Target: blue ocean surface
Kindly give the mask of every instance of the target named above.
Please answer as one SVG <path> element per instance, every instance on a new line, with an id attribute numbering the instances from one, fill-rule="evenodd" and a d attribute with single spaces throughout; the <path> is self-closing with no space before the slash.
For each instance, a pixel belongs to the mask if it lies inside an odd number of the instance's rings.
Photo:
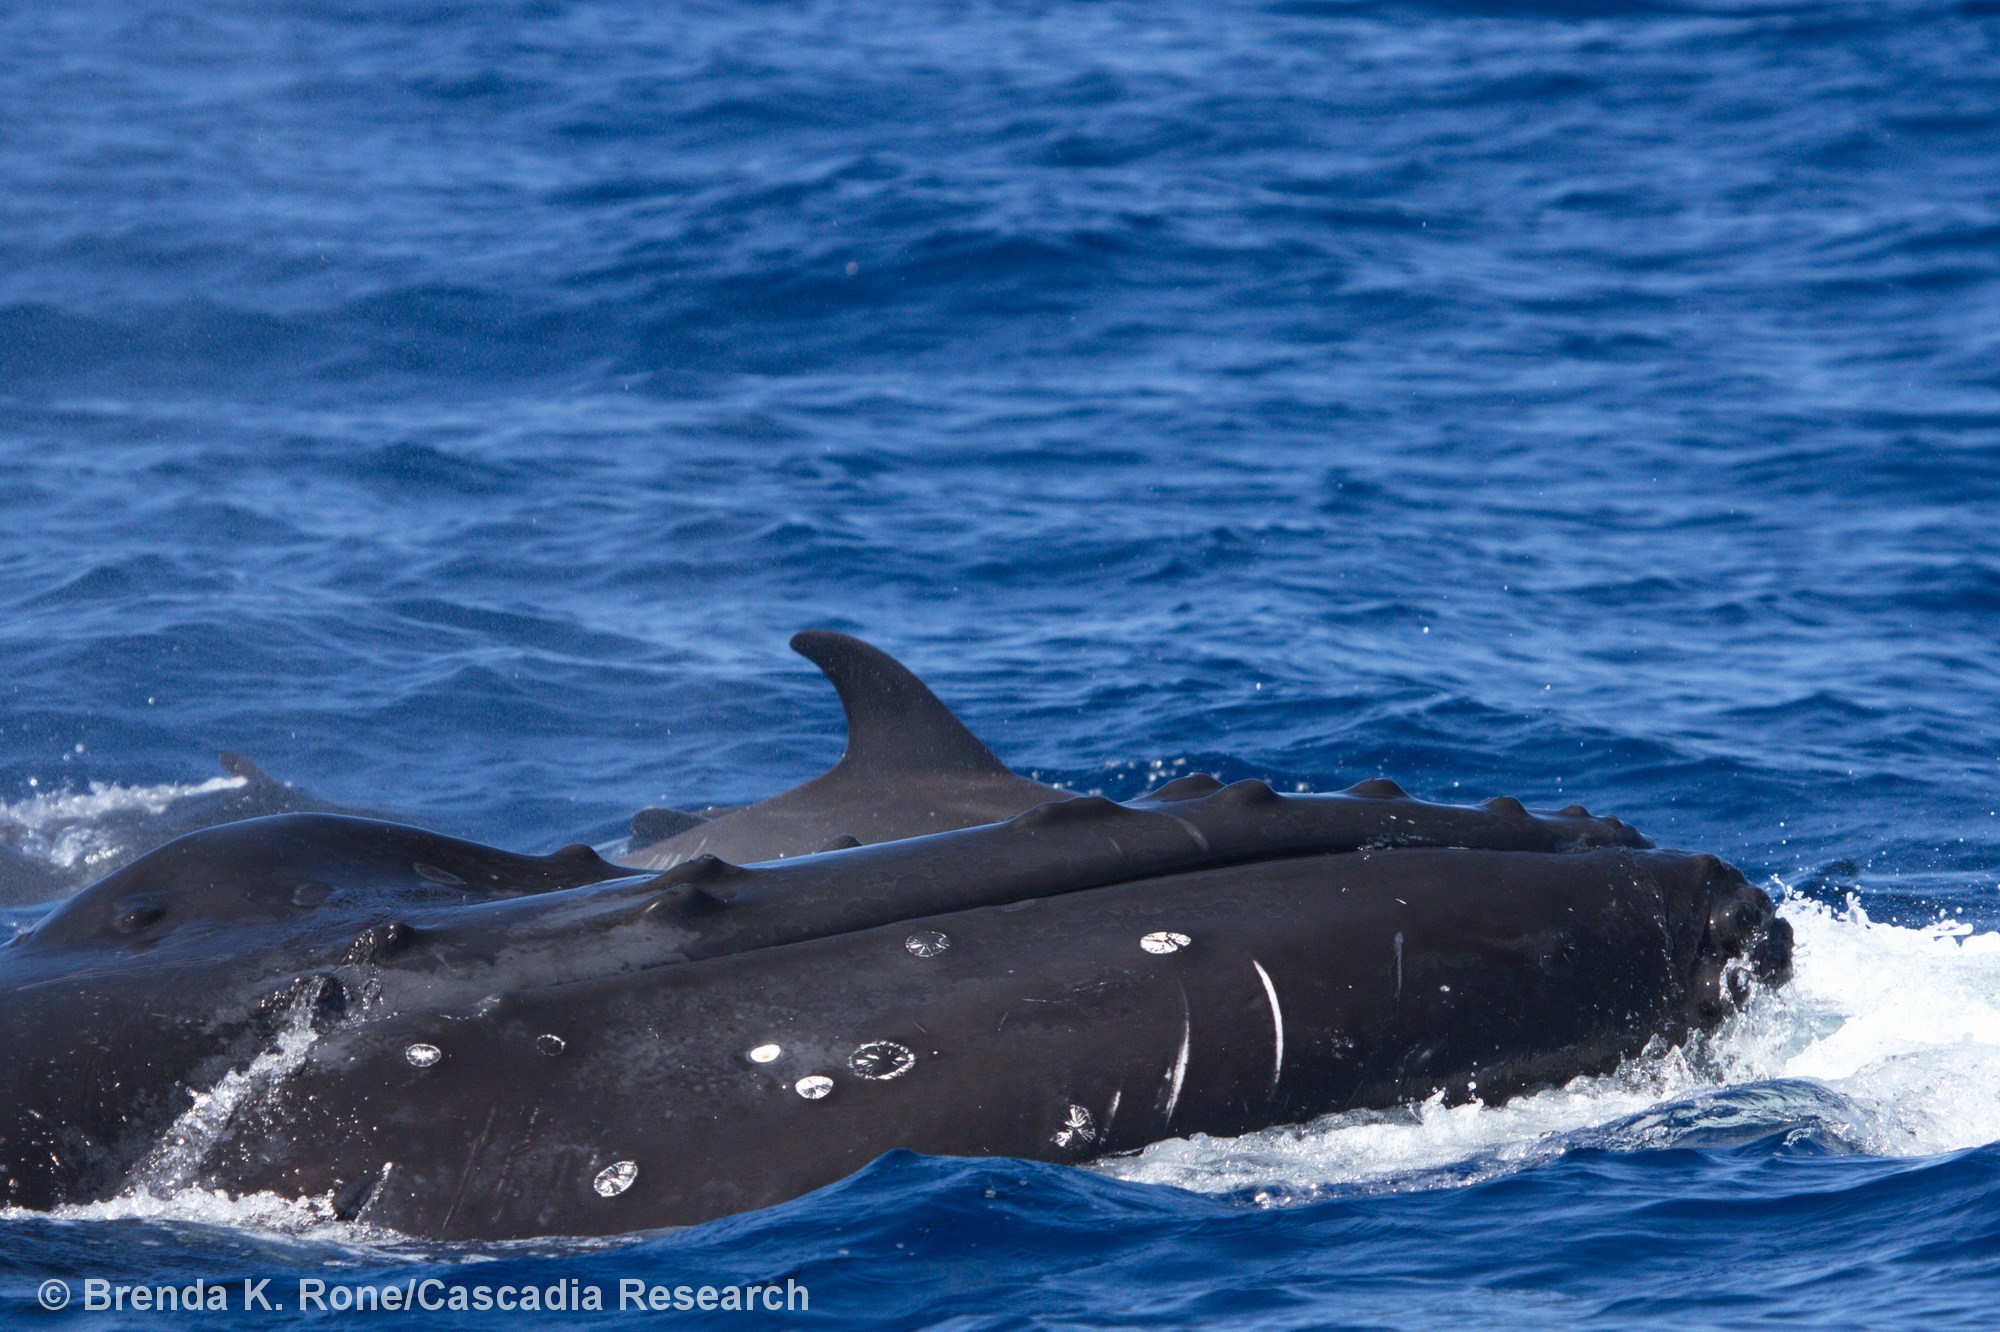
<path id="1" fill-rule="evenodd" d="M 1696 1047 L 1502 1105 L 1425 1105 L 1224 1139 L 1174 1140 L 1092 1170 L 894 1154 L 814 1196 L 690 1229 L 601 1240 L 442 1245 L 338 1223 L 314 1200 L 133 1190 L 92 1206 L 0 1215 L 0 1313 L 11 1326 L 256 1328 L 395 1320 L 451 1329 L 660 1324 L 882 1328 L 1990 1328 L 2000 1292 L 2000 13 L 1995 0 L 1013 0 L 744 2 L 81 0 L 0 8 L 0 834 L 22 853 L 71 867 L 105 854 L 106 819 L 224 779 L 214 754 L 238 750 L 316 794 L 521 850 L 617 841 L 636 808 L 753 801 L 823 770 L 843 742 L 832 690 L 784 641 L 807 626 L 858 633 L 908 661 L 1017 771 L 1123 798 L 1181 771 L 1324 790 L 1382 774 L 1433 800 L 1511 796 L 1617 813 L 1667 845 L 1717 852 L 1778 895 L 1799 936 L 1796 977 Z M 803 1285 L 808 1310 L 300 1312 L 300 1278 L 338 1285 L 600 1287 Z M 87 1281 L 228 1284 L 229 1313 L 84 1310 Z M 45 1279 L 76 1288 L 63 1312 L 35 1308 Z M 244 1277 L 282 1309 L 241 1308 Z"/>

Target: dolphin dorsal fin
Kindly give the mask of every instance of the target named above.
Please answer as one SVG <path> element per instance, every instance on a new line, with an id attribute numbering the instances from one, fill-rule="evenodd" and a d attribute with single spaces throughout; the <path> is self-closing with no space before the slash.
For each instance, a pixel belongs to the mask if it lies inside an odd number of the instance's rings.
<path id="1" fill-rule="evenodd" d="M 830 631 L 808 631 L 795 634 L 789 645 L 819 667 L 838 691 L 846 717 L 849 740 L 836 770 L 880 772 L 899 771 L 976 771 L 1011 776 L 1008 770 L 918 678 L 888 654 L 852 636 Z"/>

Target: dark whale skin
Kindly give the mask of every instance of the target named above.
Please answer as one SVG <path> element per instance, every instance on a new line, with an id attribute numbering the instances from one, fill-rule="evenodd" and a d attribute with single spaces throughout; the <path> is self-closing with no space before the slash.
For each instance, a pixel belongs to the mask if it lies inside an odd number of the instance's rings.
<path id="1" fill-rule="evenodd" d="M 605 1233 L 698 1221 L 795 1197 L 893 1148 L 1076 1161 L 1195 1131 L 1224 1134 L 1431 1095 L 1496 1097 L 1611 1067 L 1658 1037 L 1676 1041 L 1739 1004 L 1752 977 L 1783 982 L 1790 936 L 1764 896 L 1716 858 L 1650 849 L 1629 828 L 1582 813 L 1426 805 L 1370 783 L 1369 794 L 1299 797 L 1191 781 L 1138 802 L 1064 801 L 1001 824 L 741 869 L 711 860 L 644 877 L 579 848 L 532 858 L 368 820 L 297 814 L 210 829 L 169 845 L 81 893 L 0 954 L 0 1035 L 13 1053 L 0 1077 L 0 1146 L 8 1202 L 34 1208 L 111 1196 L 135 1179 L 328 1198 L 339 1214 L 438 1239 Z M 256 1068 L 288 1039 L 299 1054 L 164 1166 L 158 1145 L 195 1093 Z M 829 1080 L 818 1100 L 798 1093 L 805 1076 Z"/>
<path id="2" fill-rule="evenodd" d="M 1499 1097 L 1613 1067 L 1658 1035 L 1676 1041 L 1730 1007 L 1713 918 L 1762 900 L 1712 857 L 1616 849 L 1565 855 L 1471 851 L 1389 851 L 1238 866 L 931 918 L 649 972 L 501 996 L 491 1002 L 359 1025 L 323 1040 L 268 1110 L 271 1124 L 225 1141 L 208 1181 L 230 1189 L 347 1196 L 360 1220 L 451 1239 L 617 1231 L 696 1222 L 781 1201 L 840 1178 L 888 1149 L 1074 1161 L 1186 1133 L 1233 1134 L 1342 1109 L 1385 1106 L 1430 1095 Z M 888 1081 L 858 1075 L 855 1053 L 883 1041 L 908 1049 L 915 1061 Z M 622 1160 L 638 1167 L 626 1192 L 601 1198 L 593 1181 Z M 1141 937 L 1168 929 L 1190 941 L 1166 956 L 1144 952 Z M 922 959 L 906 943 L 922 929 L 949 937 L 945 952 Z M 795 1084 L 813 1074 L 834 1082 L 825 1098 L 805 1100 Z M 404 1052 L 419 1042 L 442 1052 L 434 1067 L 413 1068 Z M 1088 1112 L 1091 1137 L 1070 1132 L 1073 1105 Z M 783 1053 L 761 1065 L 748 1052 L 774 1043 Z M 1283 1013 L 1284 1064 L 1277 1064 L 1275 1011 Z"/>

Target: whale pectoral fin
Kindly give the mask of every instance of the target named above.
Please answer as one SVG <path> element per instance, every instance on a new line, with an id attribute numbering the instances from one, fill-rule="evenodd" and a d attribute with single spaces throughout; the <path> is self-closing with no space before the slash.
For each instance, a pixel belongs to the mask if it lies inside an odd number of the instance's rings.
<path id="1" fill-rule="evenodd" d="M 699 826 L 708 821 L 704 815 L 667 807 L 647 807 L 634 814 L 630 820 L 631 835 L 634 845 L 646 845 L 663 840 Z"/>
<path id="2" fill-rule="evenodd" d="M 1011 773 L 917 677 L 888 654 L 852 636 L 828 631 L 805 631 L 790 639 L 791 647 L 819 667 L 837 690 L 846 716 L 849 742 L 837 768 L 870 775 L 946 770 L 1012 777 Z"/>

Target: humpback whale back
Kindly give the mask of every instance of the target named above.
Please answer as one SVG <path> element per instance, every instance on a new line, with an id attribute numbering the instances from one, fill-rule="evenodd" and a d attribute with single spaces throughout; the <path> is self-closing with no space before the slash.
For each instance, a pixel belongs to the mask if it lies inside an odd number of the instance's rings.
<path id="1" fill-rule="evenodd" d="M 659 874 L 633 873 L 582 848 L 524 857 L 410 827 L 300 813 L 206 829 L 133 862 L 62 906 L 0 953 L 0 1188 L 8 1205 L 40 1208 L 112 1196 L 176 1142 L 177 1183 L 330 1196 L 343 1213 L 418 1234 L 458 1237 L 601 1232 L 700 1219 L 794 1195 L 893 1147 L 1076 1160 L 1176 1132 L 1229 1132 L 1446 1089 L 1454 1097 L 1561 1081 L 1716 1020 L 1742 999 L 1749 977 L 1783 980 L 1790 938 L 1765 898 L 1715 857 L 1660 851 L 1617 820 L 1496 800 L 1474 807 L 1430 805 L 1379 781 L 1336 795 L 1282 796 L 1263 783 L 1183 780 L 1127 805 L 1093 797 L 1040 804 L 1003 823 L 745 866 L 704 855 Z M 233 1076 L 255 1101 L 225 1125 L 178 1127 L 190 1098 Z"/>
<path id="2" fill-rule="evenodd" d="M 1709 917 L 1754 892 L 1712 858 L 1612 847 L 1569 854 L 1404 849 L 1258 863 L 944 914 L 668 967 L 498 995 L 474 1004 L 405 1011 L 329 1029 L 254 1119 L 216 1143 L 203 1182 L 232 1191 L 335 1198 L 344 1215 L 408 1233 L 459 1238 L 618 1232 L 697 1221 L 782 1201 L 836 1180 L 889 1149 L 1076 1162 L 1176 1135 L 1224 1134 L 1431 1096 L 1496 1098 L 1613 1067 L 1657 1035 L 1675 1041 L 1734 1006 Z"/>

